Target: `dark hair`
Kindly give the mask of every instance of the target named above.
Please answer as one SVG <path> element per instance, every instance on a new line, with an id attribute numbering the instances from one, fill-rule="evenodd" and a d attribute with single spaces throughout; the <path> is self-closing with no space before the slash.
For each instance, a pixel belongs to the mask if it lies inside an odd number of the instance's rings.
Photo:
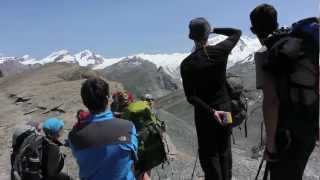
<path id="1" fill-rule="evenodd" d="M 199 17 L 199 18 L 192 19 L 189 24 L 189 38 L 195 41 L 201 42 L 205 41 L 206 42 L 208 38 L 211 31 L 211 27 L 209 22 L 204 18 L 203 17 Z"/>
<path id="2" fill-rule="evenodd" d="M 99 78 L 90 78 L 85 81 L 82 85 L 81 90 L 81 96 L 84 104 L 89 110 L 91 112 L 96 113 L 104 112 L 107 106 L 107 100 L 109 96 L 109 87 L 108 83 L 103 80 Z"/>
<path id="3" fill-rule="evenodd" d="M 255 34 L 262 36 L 267 36 L 273 32 L 278 28 L 277 16 L 277 12 L 275 8 L 271 5 L 267 4 L 262 4 L 258 6 L 250 13 L 250 18 L 253 30 Z"/>

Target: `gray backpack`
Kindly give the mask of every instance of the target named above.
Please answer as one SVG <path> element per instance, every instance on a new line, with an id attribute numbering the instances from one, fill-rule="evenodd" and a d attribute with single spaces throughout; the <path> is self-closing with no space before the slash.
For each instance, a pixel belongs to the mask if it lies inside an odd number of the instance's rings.
<path id="1" fill-rule="evenodd" d="M 247 116 L 248 102 L 246 97 L 244 93 L 244 89 L 241 78 L 237 76 L 230 74 L 228 74 L 226 83 L 229 95 L 231 99 L 231 112 L 233 121 L 232 126 L 233 127 L 237 127 L 241 128 L 241 125 L 244 125 L 245 131 L 245 135 L 247 138 Z"/>
<path id="2" fill-rule="evenodd" d="M 11 163 L 12 167 L 11 174 L 11 180 L 39 180 L 43 179 L 42 168 L 43 143 L 45 138 L 41 135 L 37 133 L 35 129 L 30 129 L 22 132 L 19 136 L 15 137 L 15 141 L 13 143 L 13 151 L 11 155 Z"/>

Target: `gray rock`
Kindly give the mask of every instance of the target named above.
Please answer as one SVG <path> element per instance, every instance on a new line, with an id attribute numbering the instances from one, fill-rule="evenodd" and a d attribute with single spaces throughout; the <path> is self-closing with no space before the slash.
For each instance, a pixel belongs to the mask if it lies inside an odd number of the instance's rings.
<path id="1" fill-rule="evenodd" d="M 108 79 L 120 82 L 124 85 L 126 89 L 127 89 L 139 97 L 143 97 L 145 93 L 151 94 L 155 97 L 161 97 L 177 90 L 181 87 L 181 82 L 174 79 L 165 72 L 161 67 L 157 69 L 156 65 L 148 61 L 144 60 L 140 58 L 132 57 L 134 58 L 123 60 L 106 68 L 101 71 L 104 76 Z"/>

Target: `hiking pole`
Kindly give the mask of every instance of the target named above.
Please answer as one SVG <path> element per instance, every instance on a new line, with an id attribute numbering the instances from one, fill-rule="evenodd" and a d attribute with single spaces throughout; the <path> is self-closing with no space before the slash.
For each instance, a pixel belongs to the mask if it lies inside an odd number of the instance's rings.
<path id="1" fill-rule="evenodd" d="M 236 144 L 235 141 L 235 137 L 233 133 L 232 134 L 232 139 L 234 146 Z"/>
<path id="2" fill-rule="evenodd" d="M 263 137 L 264 125 L 263 120 L 260 125 L 260 131 L 261 135 L 260 140 L 260 147 L 263 147 Z"/>
<path id="3" fill-rule="evenodd" d="M 196 159 L 194 165 L 192 174 L 191 179 L 192 180 L 193 180 L 194 175 L 197 163 L 199 154 L 199 151 L 197 151 Z"/>
<path id="4" fill-rule="evenodd" d="M 264 160 L 262 157 L 262 159 L 259 166 L 257 174 L 255 178 L 255 180 L 258 180 L 258 177 L 262 168 L 263 162 L 264 164 Z"/>
<path id="5" fill-rule="evenodd" d="M 263 175 L 263 180 L 267 180 L 268 178 L 269 170 L 270 166 L 269 168 L 270 164 L 267 162 L 265 169 L 264 176 Z"/>

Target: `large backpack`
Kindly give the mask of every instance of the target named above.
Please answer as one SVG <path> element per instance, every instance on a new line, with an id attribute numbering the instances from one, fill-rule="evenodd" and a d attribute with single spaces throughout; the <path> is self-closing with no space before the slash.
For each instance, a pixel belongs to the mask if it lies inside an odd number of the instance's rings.
<path id="1" fill-rule="evenodd" d="M 241 128 L 241 125 L 244 125 L 245 131 L 245 135 L 247 138 L 247 116 L 248 102 L 244 92 L 245 89 L 244 89 L 242 81 L 240 77 L 230 74 L 227 75 L 227 80 L 226 85 L 227 83 L 227 89 L 231 99 L 231 112 L 233 121 L 232 123 L 232 127 L 237 127 Z"/>
<path id="2" fill-rule="evenodd" d="M 317 18 L 309 18 L 300 21 L 292 25 L 292 27 L 288 29 L 282 29 L 276 32 L 264 41 L 269 51 L 269 56 L 268 61 L 266 61 L 263 67 L 266 70 L 274 74 L 277 81 L 277 91 L 280 102 L 280 116 L 289 117 L 287 116 L 303 115 L 303 119 L 307 119 L 313 121 L 310 123 L 317 123 L 319 114 L 319 22 Z"/>
<path id="3" fill-rule="evenodd" d="M 14 180 L 41 180 L 43 177 L 42 166 L 43 144 L 45 138 L 41 135 L 34 129 L 29 129 L 20 133 L 18 136 L 14 133 L 14 139 L 15 141 L 13 147 L 13 151 L 11 155 L 11 166 L 12 164 L 11 179 Z"/>
<path id="4" fill-rule="evenodd" d="M 159 120 L 151 110 L 151 109 L 146 101 L 136 101 L 131 103 L 124 112 L 124 118 L 133 122 L 137 130 L 139 146 L 138 147 L 138 160 L 135 165 L 135 169 L 136 169 L 138 173 L 150 170 L 155 167 L 169 160 L 169 150 L 167 147 L 165 140 L 165 127 L 163 122 Z"/>

